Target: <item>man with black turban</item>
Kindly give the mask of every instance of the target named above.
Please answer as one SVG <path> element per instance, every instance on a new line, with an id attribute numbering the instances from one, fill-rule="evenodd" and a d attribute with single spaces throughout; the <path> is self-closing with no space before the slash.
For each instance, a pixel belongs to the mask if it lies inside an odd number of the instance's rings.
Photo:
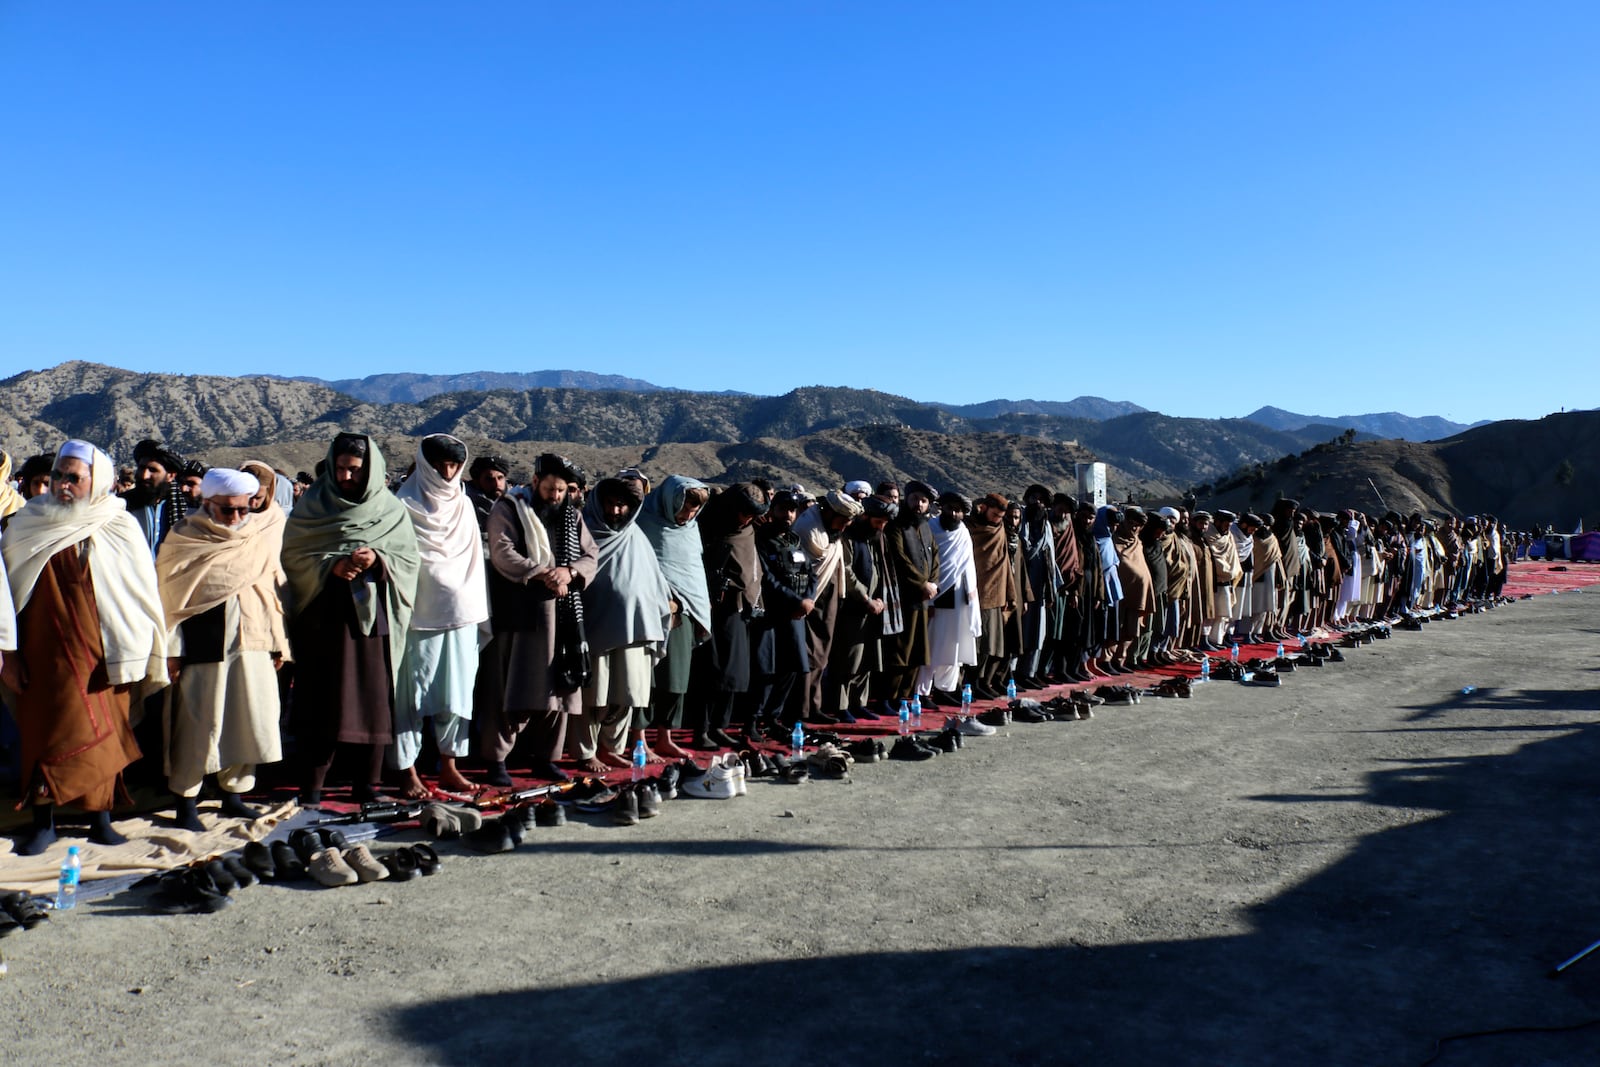
<path id="1" fill-rule="evenodd" d="M 837 614 L 829 660 L 824 710 L 846 723 L 878 718 L 867 706 L 870 679 L 883 671 L 882 643 L 885 637 L 895 637 L 903 628 L 899 583 L 885 548 L 885 529 L 900 509 L 876 495 L 862 498 L 862 513 L 845 529 L 844 593 Z"/>
<path id="2" fill-rule="evenodd" d="M 576 507 L 569 503 L 569 487 L 579 480 L 579 470 L 564 457 L 548 452 L 536 460 L 533 484 L 508 491 L 491 511 L 489 527 L 491 618 L 505 675 L 503 706 L 482 724 L 481 743 L 490 767 L 490 783 L 509 783 L 505 762 L 525 728 L 529 731 L 533 774 L 538 778 L 561 781 L 571 777 L 555 764 L 562 754 L 569 717 L 582 713 L 583 688 L 589 681 L 581 593 L 595 577 L 599 552 Z"/>
<path id="3" fill-rule="evenodd" d="M 912 697 L 917 688 L 917 671 L 929 663 L 928 610 L 937 591 L 940 559 L 928 518 L 936 493 L 925 483 L 913 480 L 907 483 L 896 514 L 884 535 L 886 553 L 896 580 L 903 625 L 898 634 L 886 635 L 882 643 L 883 671 L 877 694 L 885 711 Z"/>
<path id="4" fill-rule="evenodd" d="M 154 440 L 146 438 L 134 447 L 136 487 L 121 495 L 124 504 L 143 532 L 153 558 L 160 544 L 172 527 L 182 520 L 189 509 L 179 479 L 184 467 L 184 459 Z"/>

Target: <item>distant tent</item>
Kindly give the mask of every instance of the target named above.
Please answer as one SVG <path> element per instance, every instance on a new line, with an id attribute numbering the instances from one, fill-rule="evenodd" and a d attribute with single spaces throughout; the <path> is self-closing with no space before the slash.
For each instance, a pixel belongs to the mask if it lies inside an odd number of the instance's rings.
<path id="1" fill-rule="evenodd" d="M 1573 535 L 1569 540 L 1568 547 L 1568 558 L 1572 560 L 1600 562 L 1600 532 Z"/>

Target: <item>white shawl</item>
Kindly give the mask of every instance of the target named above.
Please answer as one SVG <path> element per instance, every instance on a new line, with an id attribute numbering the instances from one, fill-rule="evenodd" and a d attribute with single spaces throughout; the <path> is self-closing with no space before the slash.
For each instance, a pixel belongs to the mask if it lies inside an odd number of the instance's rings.
<path id="1" fill-rule="evenodd" d="M 60 507 L 48 493 L 36 497 L 11 517 L 1 547 L 6 567 L 10 595 L 19 613 L 26 607 L 47 562 L 62 550 L 87 540 L 87 556 L 101 627 L 102 651 L 107 663 L 109 683 L 116 685 L 147 682 L 147 692 L 166 686 L 166 629 L 153 561 L 146 538 L 120 498 L 110 495 L 115 476 L 109 456 L 95 447 L 91 464 L 92 478 L 87 501 L 72 507 Z"/>
<path id="2" fill-rule="evenodd" d="M 816 580 L 816 596 L 819 600 L 830 584 L 837 579 L 842 580 L 845 565 L 843 544 L 840 539 L 830 539 L 822 518 L 826 505 L 820 501 L 800 516 L 794 524 L 793 531 L 808 554 L 811 572 Z"/>
<path id="3" fill-rule="evenodd" d="M 414 631 L 443 631 L 481 624 L 488 619 L 489 611 L 483 553 L 475 512 L 462 487 L 459 475 L 447 482 L 423 456 L 419 444 L 415 468 L 396 492 L 407 509 L 415 530 L 421 562 L 417 593 L 410 625 Z"/>
<path id="4" fill-rule="evenodd" d="M 928 523 L 932 531 L 939 561 L 939 576 L 936 600 L 952 588 L 957 588 L 961 594 L 961 603 L 957 606 L 967 613 L 970 630 L 974 637 L 981 636 L 983 628 L 982 614 L 978 596 L 978 582 L 971 536 L 964 523 L 959 524 L 955 530 L 946 530 L 936 518 Z"/>
<path id="5" fill-rule="evenodd" d="M 525 556 L 533 567 L 537 568 L 553 566 L 554 558 L 547 530 L 533 508 L 534 490 L 526 485 L 507 490 L 505 497 L 511 501 L 525 539 Z"/>

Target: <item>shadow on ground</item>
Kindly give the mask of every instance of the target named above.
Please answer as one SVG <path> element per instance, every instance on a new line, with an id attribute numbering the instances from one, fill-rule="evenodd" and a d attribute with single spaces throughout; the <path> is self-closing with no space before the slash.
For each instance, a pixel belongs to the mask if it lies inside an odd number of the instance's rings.
<path id="1" fill-rule="evenodd" d="M 735 965 L 563 988 L 526 987 L 494 995 L 432 1001 L 397 1011 L 394 1024 L 433 1063 L 465 1065 L 512 1062 L 787 1063 L 1420 1064 L 1445 1035 L 1512 1026 L 1561 1026 L 1600 1017 L 1600 953 L 1553 981 L 1544 972 L 1599 936 L 1596 797 L 1600 774 L 1600 726 L 1576 724 L 1559 736 L 1531 742 L 1510 755 L 1405 762 L 1370 773 L 1360 802 L 1440 812 L 1363 839 L 1347 857 L 1256 908 L 1245 936 L 1096 947 L 979 948 L 921 953 L 876 953 L 865 943 L 859 955 Z M 1446 1044 L 1440 1064 L 1600 1063 L 1600 1027 L 1565 1033 L 1493 1036 Z M 1519 693 L 1516 707 L 1554 712 L 1588 705 L 1590 693 Z M 1426 719 L 1468 726 L 1490 695 L 1427 708 Z M 1261 797 L 1262 804 L 1310 799 Z"/>

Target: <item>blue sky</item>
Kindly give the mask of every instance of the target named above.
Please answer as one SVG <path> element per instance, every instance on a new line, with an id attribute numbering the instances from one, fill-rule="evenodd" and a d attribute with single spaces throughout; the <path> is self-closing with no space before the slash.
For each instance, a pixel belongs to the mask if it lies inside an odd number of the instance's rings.
<path id="1" fill-rule="evenodd" d="M 354 377 L 388 371 L 579 368 L 683 387 L 773 393 L 812 383 L 876 388 L 933 401 L 1101 395 L 1184 416 L 1239 416 L 1267 403 L 1326 416 L 1392 410 L 1472 421 L 1598 405 L 1600 234 L 1600 7 L 1592 3 L 788 3 L 775 0 L 633 3 L 0 2 L 0 374 L 83 358 L 140 370 Z"/>

